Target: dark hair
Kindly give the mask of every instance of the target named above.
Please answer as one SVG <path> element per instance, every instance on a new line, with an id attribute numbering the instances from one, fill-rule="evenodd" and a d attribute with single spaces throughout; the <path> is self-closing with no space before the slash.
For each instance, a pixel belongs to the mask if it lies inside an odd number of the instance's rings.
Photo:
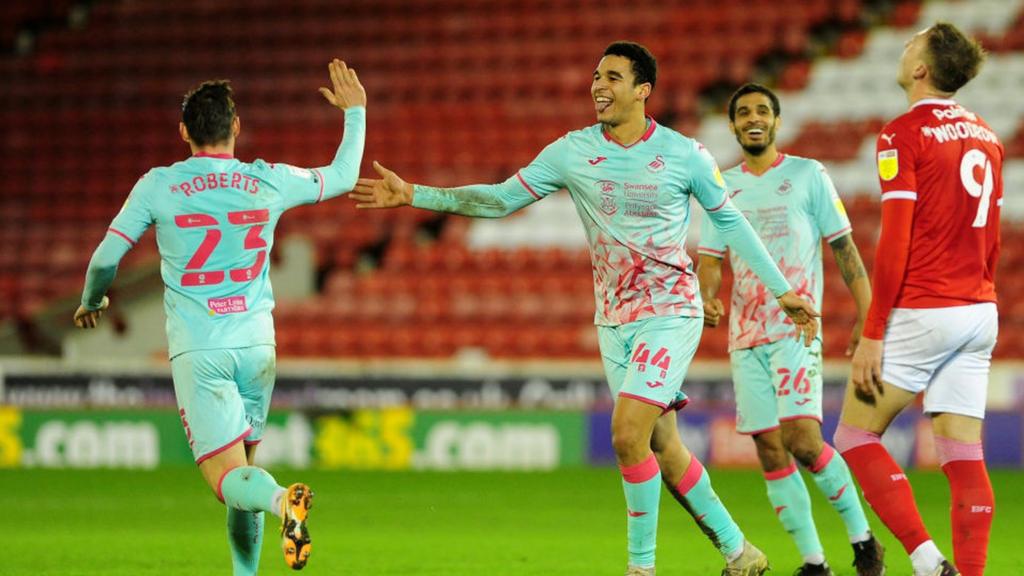
<path id="1" fill-rule="evenodd" d="M 977 75 L 986 56 L 986 52 L 975 39 L 965 35 L 950 22 L 939 21 L 926 32 L 927 49 L 925 57 L 934 87 L 944 92 L 954 93 Z"/>
<path id="2" fill-rule="evenodd" d="M 776 94 L 771 90 L 763 85 L 755 83 L 746 83 L 736 90 L 729 100 L 728 109 L 728 113 L 730 121 L 735 121 L 737 101 L 743 96 L 753 93 L 758 93 L 763 94 L 769 98 L 774 115 L 779 116 L 781 112 L 780 102 Z"/>
<path id="3" fill-rule="evenodd" d="M 235 118 L 235 107 L 232 97 L 232 90 L 228 80 L 212 80 L 204 82 L 186 94 L 182 106 L 182 121 L 185 125 L 190 138 L 194 144 L 200 146 L 223 142 L 231 138 L 232 124 Z"/>
<path id="4" fill-rule="evenodd" d="M 652 91 L 656 83 L 657 71 L 657 65 L 654 55 L 644 46 L 635 42 L 623 41 L 617 41 L 610 44 L 604 52 L 604 56 L 614 55 L 624 57 L 631 61 L 631 66 L 635 79 L 635 85 L 650 83 Z"/>

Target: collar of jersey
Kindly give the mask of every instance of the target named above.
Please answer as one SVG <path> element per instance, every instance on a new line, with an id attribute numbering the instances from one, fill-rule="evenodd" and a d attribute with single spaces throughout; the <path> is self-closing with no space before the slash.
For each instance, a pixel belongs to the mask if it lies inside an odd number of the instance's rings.
<path id="1" fill-rule="evenodd" d="M 762 176 L 778 166 L 782 163 L 786 156 L 784 153 L 779 152 L 777 157 L 775 161 L 769 166 L 767 170 L 760 174 L 755 174 L 750 170 L 749 170 L 745 161 L 741 165 L 741 169 L 743 173 L 748 173 L 758 177 Z"/>
<path id="2" fill-rule="evenodd" d="M 643 135 L 635 142 L 627 146 L 617 141 L 602 127 L 601 132 L 606 141 L 613 143 L 624 149 L 628 149 L 642 142 L 649 140 L 655 131 L 657 124 L 651 116 L 645 114 L 645 117 L 649 122 L 647 129 Z"/>
<path id="3" fill-rule="evenodd" d="M 234 159 L 233 155 L 225 153 L 214 154 L 203 152 L 198 152 L 193 155 L 193 157 L 207 158 L 226 159 Z"/>
<path id="4" fill-rule="evenodd" d="M 922 99 L 914 103 L 911 107 L 911 109 L 926 105 L 947 106 L 957 105 L 956 104 L 955 100 L 951 99 L 929 98 L 925 98 L 927 99 Z"/>

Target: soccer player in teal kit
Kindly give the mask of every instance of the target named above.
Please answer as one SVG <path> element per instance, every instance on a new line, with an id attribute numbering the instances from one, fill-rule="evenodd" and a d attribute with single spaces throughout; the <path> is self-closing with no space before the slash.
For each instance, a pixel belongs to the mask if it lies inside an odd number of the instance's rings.
<path id="1" fill-rule="evenodd" d="M 374 163 L 382 179 L 361 179 L 351 197 L 366 209 L 406 205 L 479 217 L 502 217 L 565 187 L 570 191 L 586 230 L 592 257 L 600 347 L 609 383 L 616 401 L 612 417 L 612 441 L 623 478 L 627 507 L 628 575 L 654 575 L 656 533 L 660 485 L 663 481 L 723 554 L 727 563 L 723 574 L 747 576 L 763 574 L 768 568 L 767 558 L 747 541 L 710 485 L 708 474 L 680 441 L 674 411 L 687 401 L 680 388 L 703 328 L 700 294 L 684 244 L 688 225 L 690 196 L 696 197 L 737 250 L 760 275 L 810 343 L 817 331 L 814 308 L 794 293 L 751 228 L 729 200 L 713 158 L 700 144 L 644 116 L 645 102 L 656 82 L 656 61 L 647 49 L 635 43 L 615 42 L 607 48 L 593 76 L 592 95 L 599 124 L 570 133 L 548 146 L 532 163 L 501 184 L 443 189 L 405 183 L 394 172 Z"/>
<path id="2" fill-rule="evenodd" d="M 843 459 L 821 437 L 822 370 L 820 337 L 809 348 L 792 341 L 797 330 L 766 293 L 766 289 L 747 265 L 733 254 L 731 260 L 734 277 L 730 323 L 730 352 L 737 407 L 737 431 L 753 436 L 766 480 L 769 499 L 786 531 L 793 536 L 804 562 L 797 572 L 799 576 L 831 575 L 813 519 L 808 491 L 792 457 L 806 468 L 843 519 L 853 548 L 858 576 L 879 576 L 884 570 L 882 545 L 872 536 L 849 471 Z M 724 173 L 733 203 L 745 214 L 788 279 L 815 306 L 821 305 L 823 283 L 821 245 L 823 239 L 830 244 L 839 268 L 857 304 L 859 320 L 853 328 L 848 354 L 856 347 L 870 304 L 871 290 L 843 205 L 822 165 L 814 160 L 781 154 L 775 146 L 775 135 L 781 121 L 779 99 L 769 88 L 755 84 L 746 84 L 736 91 L 729 103 L 730 127 L 743 151 L 744 162 Z M 728 246 L 726 241 L 705 217 L 700 244 L 698 274 L 704 305 L 706 326 L 717 326 L 724 308 L 717 296 L 721 282 L 721 262 Z"/>
<path id="3" fill-rule="evenodd" d="M 105 294 L 123 257 L 149 227 L 155 224 L 165 286 L 166 325 L 175 392 L 185 433 L 202 475 L 228 509 L 228 536 L 235 576 L 251 575 L 257 572 L 262 541 L 264 511 L 282 518 L 282 546 L 287 564 L 297 570 L 304 566 L 312 549 L 306 523 L 313 493 L 301 482 L 284 489 L 264 470 L 252 465 L 265 424 L 275 379 L 274 300 L 269 278 L 269 258 L 275 225 L 285 209 L 317 202 L 349 192 L 356 183 L 365 141 L 365 93 L 354 71 L 336 59 L 329 66 L 333 89 L 319 89 L 329 103 L 345 112 L 344 138 L 331 165 L 309 170 L 281 164 L 241 162 L 232 155 L 240 126 L 227 81 L 207 81 L 186 96 L 179 131 L 194 155 L 171 166 L 154 168 L 139 180 L 90 261 L 81 305 L 73 317 L 77 327 L 94 328 L 110 302 Z"/>

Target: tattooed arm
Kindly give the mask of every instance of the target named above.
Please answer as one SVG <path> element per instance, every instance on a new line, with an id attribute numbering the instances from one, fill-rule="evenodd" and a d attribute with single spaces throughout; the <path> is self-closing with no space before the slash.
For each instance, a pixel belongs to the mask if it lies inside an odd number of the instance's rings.
<path id="1" fill-rule="evenodd" d="M 853 329 L 846 352 L 847 357 L 851 355 L 858 345 L 871 302 L 871 286 L 864 266 L 858 250 L 851 234 L 845 234 L 829 243 L 841 274 L 855 301 L 857 308 L 857 321 Z"/>

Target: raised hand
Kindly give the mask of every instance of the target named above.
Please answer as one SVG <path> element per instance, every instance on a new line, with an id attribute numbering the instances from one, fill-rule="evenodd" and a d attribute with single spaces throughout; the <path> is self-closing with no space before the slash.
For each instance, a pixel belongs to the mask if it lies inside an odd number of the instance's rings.
<path id="1" fill-rule="evenodd" d="M 109 298 L 104 296 L 99 308 L 95 310 L 90 310 L 80 305 L 74 315 L 74 325 L 79 328 L 90 329 L 96 327 L 105 310 L 109 308 Z"/>
<path id="2" fill-rule="evenodd" d="M 710 327 L 717 327 L 721 319 L 725 314 L 724 303 L 718 298 L 705 299 L 703 304 L 704 314 L 704 325 Z"/>
<path id="3" fill-rule="evenodd" d="M 402 206 L 411 204 L 413 197 L 413 186 L 402 179 L 394 172 L 386 168 L 375 160 L 372 165 L 381 178 L 373 179 L 359 178 L 353 191 L 349 193 L 349 197 L 357 202 L 357 208 L 388 208 Z"/>
<path id="4" fill-rule="evenodd" d="M 319 88 L 320 92 L 330 104 L 342 110 L 354 106 L 366 106 L 366 93 L 358 78 L 354 69 L 348 68 L 344 61 L 335 58 L 329 65 L 329 72 L 334 90 L 323 87 Z"/>
<path id="5" fill-rule="evenodd" d="M 785 293 L 777 299 L 781 308 L 798 328 L 797 339 L 803 338 L 805 346 L 810 346 L 818 332 L 818 323 L 816 319 L 820 315 L 809 302 L 799 296 L 791 290 Z"/>

